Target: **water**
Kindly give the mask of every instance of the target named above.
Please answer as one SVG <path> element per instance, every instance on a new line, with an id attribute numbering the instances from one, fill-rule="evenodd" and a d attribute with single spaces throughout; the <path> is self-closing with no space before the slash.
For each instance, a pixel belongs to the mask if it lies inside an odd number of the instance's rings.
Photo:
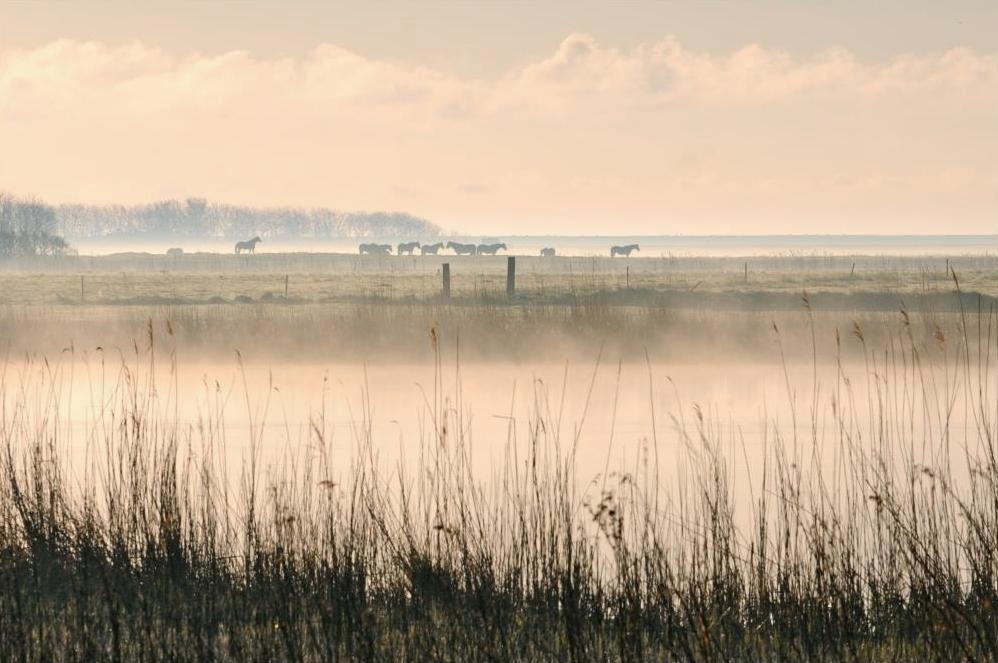
<path id="1" fill-rule="evenodd" d="M 842 470 L 844 447 L 828 404 L 836 386 L 834 365 L 791 365 L 786 368 L 775 362 L 702 362 L 677 365 L 615 362 L 612 357 L 598 366 L 594 363 L 470 363 L 437 367 L 432 364 L 291 364 L 181 363 L 177 367 L 133 365 L 130 373 L 148 394 L 149 376 L 155 374 L 157 399 L 149 411 L 161 431 L 177 430 L 182 457 L 200 458 L 210 437 L 228 478 L 235 483 L 255 450 L 262 476 L 269 481 L 317 450 L 316 431 L 320 431 L 336 482 L 349 485 L 354 464 L 370 439 L 369 453 L 383 478 L 417 474 L 435 445 L 453 450 L 462 444 L 475 477 L 486 483 L 511 464 L 522 469 L 536 435 L 549 458 L 575 449 L 576 487 L 590 495 L 612 471 L 639 476 L 655 466 L 666 499 L 677 499 L 708 451 L 725 459 L 736 501 L 749 506 L 758 495 L 764 463 L 778 437 L 789 450 L 800 439 L 798 464 L 817 467 L 829 477 Z M 61 444 L 75 479 L 82 480 L 101 453 L 93 432 L 107 426 L 110 411 L 122 415 L 119 366 L 65 360 L 54 374 L 41 366 L 8 366 L 7 413 L 22 392 L 9 387 L 46 372 L 58 389 L 38 391 L 44 397 L 53 392 L 71 414 L 59 424 Z M 865 366 L 854 364 L 844 367 L 856 386 L 858 422 L 872 422 L 862 384 Z M 956 439 L 973 431 L 973 420 L 960 418 L 960 399 L 956 399 L 951 429 Z M 930 430 L 919 423 L 917 430 L 888 430 L 899 442 L 924 444 L 921 434 Z M 812 384 L 818 383 L 819 407 L 812 417 Z M 447 425 L 446 443 L 433 434 Z M 915 458 L 928 465 L 940 458 Z"/>

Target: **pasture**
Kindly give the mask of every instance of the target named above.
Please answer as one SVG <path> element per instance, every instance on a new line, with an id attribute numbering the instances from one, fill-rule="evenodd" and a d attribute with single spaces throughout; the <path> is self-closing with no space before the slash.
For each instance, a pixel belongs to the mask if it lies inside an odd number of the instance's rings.
<path id="1" fill-rule="evenodd" d="M 472 304 L 505 298 L 507 257 L 503 256 L 419 256 L 323 254 L 302 253 L 243 255 L 198 253 L 172 257 L 148 254 L 20 258 L 0 262 L 0 304 L 97 304 L 218 303 L 274 300 L 287 292 L 289 300 L 305 303 L 348 301 L 431 302 L 440 296 L 442 264 L 450 264 L 452 298 L 458 302 Z M 557 257 L 517 256 L 516 290 L 520 303 L 566 303 L 599 294 L 619 303 L 661 305 L 655 297 L 672 296 L 676 307 L 695 307 L 700 300 L 711 309 L 718 294 L 726 297 L 724 308 L 758 307 L 752 297 L 802 293 L 868 296 L 857 308 L 870 308 L 869 294 L 888 296 L 881 306 L 895 309 L 897 296 L 923 295 L 952 291 L 954 270 L 964 291 L 989 296 L 998 295 L 998 257 L 869 256 L 697 257 Z M 777 303 L 763 301 L 762 309 Z"/>

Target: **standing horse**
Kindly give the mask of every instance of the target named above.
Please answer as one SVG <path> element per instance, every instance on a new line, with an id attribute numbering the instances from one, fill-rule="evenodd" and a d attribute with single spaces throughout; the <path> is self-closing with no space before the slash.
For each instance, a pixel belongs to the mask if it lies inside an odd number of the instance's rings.
<path id="1" fill-rule="evenodd" d="M 437 255 L 439 250 L 439 249 L 443 247 L 443 242 L 438 242 L 433 244 L 423 245 L 420 247 L 421 255 Z"/>
<path id="2" fill-rule="evenodd" d="M 400 255 L 406 254 L 413 255 L 415 249 L 420 248 L 420 244 L 417 240 L 412 242 L 398 244 L 397 250 L 397 254 Z"/>
<path id="3" fill-rule="evenodd" d="M 640 251 L 640 248 L 638 244 L 629 244 L 631 245 L 617 246 L 612 246 L 610 253 L 611 257 L 622 255 L 626 257 L 630 255 L 634 251 Z"/>
<path id="4" fill-rule="evenodd" d="M 540 256 L 545 257 L 553 257 L 557 254 L 555 248 L 549 247 L 545 247 L 540 250 Z"/>
<path id="5" fill-rule="evenodd" d="M 476 248 L 479 255 L 495 255 L 498 250 L 507 250 L 507 247 L 505 243 L 496 243 L 492 244 L 481 244 Z"/>
<path id="6" fill-rule="evenodd" d="M 245 251 L 251 254 L 255 253 L 255 248 L 256 244 L 262 242 L 262 240 L 258 235 L 250 240 L 237 242 L 235 245 L 235 253 L 239 254 Z"/>
<path id="7" fill-rule="evenodd" d="M 359 244 L 359 254 L 363 255 L 367 254 L 372 255 L 389 255 L 391 251 L 391 246 L 387 244 L 365 243 Z"/>
<path id="8" fill-rule="evenodd" d="M 475 255 L 477 252 L 477 248 L 475 244 L 465 244 L 451 241 L 447 241 L 446 248 L 453 250 L 456 255 Z"/>

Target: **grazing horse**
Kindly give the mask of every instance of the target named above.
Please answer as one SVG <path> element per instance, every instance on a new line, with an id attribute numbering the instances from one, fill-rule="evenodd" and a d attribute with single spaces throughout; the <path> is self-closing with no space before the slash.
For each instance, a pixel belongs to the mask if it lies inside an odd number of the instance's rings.
<path id="1" fill-rule="evenodd" d="M 507 247 L 505 243 L 496 243 L 492 244 L 481 244 L 476 248 L 479 255 L 495 255 L 498 250 L 507 250 Z"/>
<path id="2" fill-rule="evenodd" d="M 629 244 L 631 245 L 617 246 L 612 246 L 610 251 L 611 257 L 619 255 L 628 256 L 634 251 L 640 251 L 640 248 L 638 244 Z"/>
<path id="3" fill-rule="evenodd" d="M 433 255 L 437 255 L 439 250 L 443 247 L 443 242 L 438 242 L 433 244 L 423 245 L 420 247 L 421 255 L 427 255 L 431 254 Z"/>
<path id="4" fill-rule="evenodd" d="M 557 254 L 555 248 L 549 247 L 545 247 L 540 250 L 540 256 L 545 257 L 553 257 Z"/>
<path id="5" fill-rule="evenodd" d="M 169 248 L 166 252 L 166 257 L 178 257 L 183 256 L 184 252 L 182 248 Z"/>
<path id="6" fill-rule="evenodd" d="M 413 255 L 415 249 L 420 248 L 420 244 L 417 240 L 412 242 L 398 244 L 397 251 L 397 255 L 401 255 L 406 254 Z"/>
<path id="7" fill-rule="evenodd" d="M 387 244 L 364 243 L 359 245 L 359 254 L 363 255 L 367 254 L 372 255 L 389 255 L 391 251 L 391 246 Z"/>
<path id="8" fill-rule="evenodd" d="M 235 253 L 239 254 L 245 251 L 251 254 L 255 253 L 255 248 L 256 244 L 262 242 L 262 240 L 258 235 L 250 240 L 237 242 L 235 245 Z"/>
<path id="9" fill-rule="evenodd" d="M 477 248 L 475 244 L 466 244 L 450 241 L 448 241 L 445 248 L 452 249 L 456 255 L 475 255 L 477 252 Z"/>

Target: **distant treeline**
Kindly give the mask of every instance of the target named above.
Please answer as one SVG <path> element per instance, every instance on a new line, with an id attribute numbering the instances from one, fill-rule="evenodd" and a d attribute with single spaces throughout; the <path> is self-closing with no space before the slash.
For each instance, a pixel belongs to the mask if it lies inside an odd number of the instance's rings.
<path id="1" fill-rule="evenodd" d="M 100 206 L 71 204 L 55 207 L 56 225 L 59 234 L 73 239 L 121 236 L 161 236 L 235 238 L 256 236 L 271 237 L 338 238 L 365 237 L 434 237 L 440 234 L 440 227 L 426 220 L 404 213 L 374 212 L 349 213 L 325 208 L 305 209 L 288 207 L 256 208 L 213 203 L 199 198 L 189 198 L 184 201 L 170 200 L 135 206 L 110 205 Z"/>
<path id="2" fill-rule="evenodd" d="M 41 255 L 49 255 L 65 253 L 69 247 L 65 239 L 57 234 L 58 229 L 57 216 L 54 208 L 34 199 L 22 199 L 0 192 L 0 256 Z"/>

